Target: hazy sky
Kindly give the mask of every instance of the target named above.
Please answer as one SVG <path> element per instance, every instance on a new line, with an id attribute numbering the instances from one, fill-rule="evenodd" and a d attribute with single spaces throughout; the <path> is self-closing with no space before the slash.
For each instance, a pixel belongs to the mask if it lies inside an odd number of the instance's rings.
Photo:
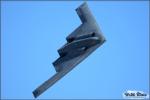
<path id="1" fill-rule="evenodd" d="M 41 95 L 39 98 L 52 99 L 80 99 L 119 98 L 123 98 L 122 93 L 128 90 L 138 90 L 149 93 L 149 30 L 149 6 L 148 1 L 140 1 L 136 2 L 128 1 L 121 2 L 113 1 L 96 1 L 90 2 L 89 0 L 88 4 L 107 41 L 91 55 L 81 63 L 74 69 L 58 82 Z M 28 98 L 33 99 L 32 91 L 46 80 L 52 76 L 55 72 L 52 62 L 56 60 L 59 56 L 57 50 L 66 42 L 65 38 L 75 29 L 81 24 L 80 20 L 75 11 L 78 6 L 84 2 L 81 1 L 75 2 L 68 2 L 66 1 L 58 2 L 37 1 L 39 2 L 28 1 L 30 2 L 24 1 L 20 2 L 16 1 L 11 2 L 7 1 L 3 1 L 1 5 L 1 95 L 3 99 L 18 99 L 22 98 L 26 99 Z"/>

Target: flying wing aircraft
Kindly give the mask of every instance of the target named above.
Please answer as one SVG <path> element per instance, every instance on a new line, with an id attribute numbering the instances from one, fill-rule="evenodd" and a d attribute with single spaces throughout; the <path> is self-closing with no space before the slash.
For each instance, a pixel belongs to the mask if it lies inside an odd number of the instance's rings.
<path id="1" fill-rule="evenodd" d="M 54 67 L 56 71 L 56 74 L 46 81 L 32 92 L 35 98 L 37 97 L 45 91 L 60 79 L 70 71 L 77 65 L 87 57 L 95 50 L 105 42 L 105 39 L 96 22 L 96 21 L 90 11 L 86 2 L 85 2 L 77 8 L 76 11 L 81 20 L 82 24 L 76 29 L 66 38 L 67 42 L 65 45 L 63 45 L 59 50 L 58 48 L 58 52 L 60 56 L 57 60 L 53 62 Z"/>

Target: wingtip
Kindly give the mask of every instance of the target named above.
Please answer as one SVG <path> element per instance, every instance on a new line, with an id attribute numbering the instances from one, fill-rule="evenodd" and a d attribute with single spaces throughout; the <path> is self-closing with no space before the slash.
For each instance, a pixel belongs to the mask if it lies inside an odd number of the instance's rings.
<path id="1" fill-rule="evenodd" d="M 32 93 L 35 99 L 36 98 L 38 97 L 38 91 L 34 90 L 36 91 L 33 91 Z"/>

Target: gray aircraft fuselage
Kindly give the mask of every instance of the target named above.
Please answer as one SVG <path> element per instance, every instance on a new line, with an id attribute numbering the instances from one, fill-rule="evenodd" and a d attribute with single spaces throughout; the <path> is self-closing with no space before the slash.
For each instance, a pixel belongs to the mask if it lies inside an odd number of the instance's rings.
<path id="1" fill-rule="evenodd" d="M 95 50 L 105 42 L 105 39 L 96 22 L 96 21 L 90 11 L 86 2 L 85 2 L 76 9 L 76 11 L 81 20 L 82 24 L 76 29 L 66 38 L 67 42 L 67 43 L 58 50 L 58 52 L 60 56 L 57 60 L 53 62 L 54 67 L 56 71 L 56 74 L 54 75 L 37 88 L 33 91 L 33 94 L 35 98 L 37 97 L 45 91 L 60 79 L 70 71 L 77 65 L 87 57 Z"/>

